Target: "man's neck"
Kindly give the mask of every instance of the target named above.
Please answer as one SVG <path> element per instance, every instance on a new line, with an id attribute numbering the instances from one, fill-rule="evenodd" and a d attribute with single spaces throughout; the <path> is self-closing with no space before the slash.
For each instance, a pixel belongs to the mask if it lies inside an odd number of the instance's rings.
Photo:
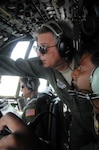
<path id="1" fill-rule="evenodd" d="M 67 70 L 72 62 L 68 62 L 68 63 L 64 60 L 62 61 L 61 61 L 53 68 L 60 72 L 63 72 Z"/>

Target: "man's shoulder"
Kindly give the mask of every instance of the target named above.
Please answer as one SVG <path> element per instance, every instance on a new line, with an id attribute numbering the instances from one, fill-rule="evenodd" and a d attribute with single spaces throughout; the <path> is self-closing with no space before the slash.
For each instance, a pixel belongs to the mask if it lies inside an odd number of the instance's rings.
<path id="1" fill-rule="evenodd" d="M 28 101 L 28 105 L 35 104 L 37 102 L 37 98 L 35 97 L 36 98 L 32 98 Z"/>
<path id="2" fill-rule="evenodd" d="M 25 108 L 24 106 L 24 111 L 26 111 L 28 109 L 32 108 L 36 108 L 37 106 L 37 99 L 35 98 L 31 100 L 26 104 Z"/>

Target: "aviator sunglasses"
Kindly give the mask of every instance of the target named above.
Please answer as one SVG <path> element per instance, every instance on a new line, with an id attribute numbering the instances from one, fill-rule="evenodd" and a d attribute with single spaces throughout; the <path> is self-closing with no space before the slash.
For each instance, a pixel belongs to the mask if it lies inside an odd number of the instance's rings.
<path id="1" fill-rule="evenodd" d="M 20 89 L 24 89 L 26 85 L 20 85 Z"/>
<path id="2" fill-rule="evenodd" d="M 38 51 L 42 54 L 46 54 L 47 53 L 47 49 L 57 46 L 55 45 L 49 46 L 41 45 L 43 46 L 38 46 L 34 47 L 35 51 L 38 52 Z"/>

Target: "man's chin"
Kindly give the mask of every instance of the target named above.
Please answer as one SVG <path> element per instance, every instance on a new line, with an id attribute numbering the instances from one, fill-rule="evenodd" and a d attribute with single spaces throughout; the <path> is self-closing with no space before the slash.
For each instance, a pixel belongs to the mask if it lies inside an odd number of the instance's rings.
<path id="1" fill-rule="evenodd" d="M 43 63 L 43 67 L 47 68 L 51 67 L 48 65 Z"/>
<path id="2" fill-rule="evenodd" d="M 74 89 L 76 89 L 78 91 L 82 91 L 83 89 L 78 86 L 77 85 L 73 83 Z"/>
<path id="3" fill-rule="evenodd" d="M 52 68 L 49 64 L 42 62 L 43 67 L 48 68 Z"/>

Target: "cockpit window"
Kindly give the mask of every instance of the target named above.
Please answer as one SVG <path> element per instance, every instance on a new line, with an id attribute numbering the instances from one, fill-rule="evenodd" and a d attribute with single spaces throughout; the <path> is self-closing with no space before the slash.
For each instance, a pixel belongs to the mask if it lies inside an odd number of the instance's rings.
<path id="1" fill-rule="evenodd" d="M 21 41 L 23 42 L 18 42 L 14 48 L 11 54 L 11 58 L 15 60 L 19 58 L 20 57 L 21 58 L 25 58 L 25 55 L 30 42 L 28 41 Z"/>
<path id="2" fill-rule="evenodd" d="M 20 97 L 21 94 L 19 88 L 18 90 L 19 78 L 21 77 L 15 76 L 1 76 L 0 91 L 0 97 L 15 97 L 19 96 L 17 95 L 18 93 Z M 30 42 L 31 41 L 20 41 L 22 42 L 18 42 L 14 48 L 11 54 L 11 58 L 14 60 L 18 59 L 19 58 L 23 58 L 23 59 L 29 57 L 27 58 L 35 57 L 37 56 L 35 50 L 34 51 L 34 46 L 38 45 L 36 44 L 38 43 L 34 42 L 32 47 L 30 51 L 29 50 L 29 55 L 26 57 L 26 53 L 27 53 Z M 40 79 L 39 93 L 40 92 L 41 92 L 45 89 L 47 85 L 47 81 L 43 79 Z"/>
<path id="3" fill-rule="evenodd" d="M 33 45 L 29 54 L 29 57 L 28 58 L 36 57 L 37 55 L 37 54 L 34 49 L 36 46 L 37 48 L 37 43 L 38 42 L 34 41 Z"/>

